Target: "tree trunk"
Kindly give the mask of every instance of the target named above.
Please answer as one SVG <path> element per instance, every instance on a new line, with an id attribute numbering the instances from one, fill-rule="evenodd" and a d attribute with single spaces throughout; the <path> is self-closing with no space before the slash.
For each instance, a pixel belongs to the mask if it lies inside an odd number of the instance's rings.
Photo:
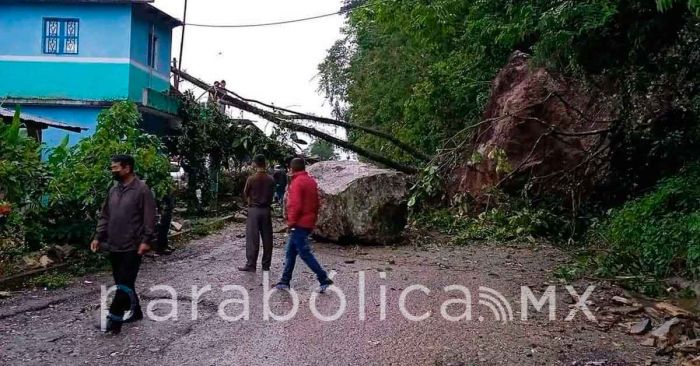
<path id="1" fill-rule="evenodd" d="M 290 121 L 289 116 L 282 115 L 277 113 L 270 112 L 257 107 L 241 99 L 227 94 L 220 97 L 220 102 L 238 109 L 252 113 L 261 117 L 283 128 L 294 131 L 305 133 L 327 141 L 337 146 L 354 152 L 370 160 L 408 174 L 414 174 L 418 172 L 418 168 L 398 162 L 373 152 L 310 127 L 304 126 Z M 205 90 L 210 90 L 212 87 L 206 83 L 184 72 L 172 68 L 172 72 L 177 74 L 183 79 Z"/>

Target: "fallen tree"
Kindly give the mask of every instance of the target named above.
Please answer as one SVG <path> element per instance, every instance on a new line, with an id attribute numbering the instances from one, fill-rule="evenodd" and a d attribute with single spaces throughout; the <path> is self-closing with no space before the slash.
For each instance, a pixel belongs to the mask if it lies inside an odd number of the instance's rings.
<path id="1" fill-rule="evenodd" d="M 313 128 L 296 123 L 291 121 L 301 119 L 307 119 L 322 123 L 315 116 L 305 115 L 312 118 L 302 118 L 301 113 L 295 117 L 265 110 L 255 106 L 249 102 L 231 94 L 225 94 L 220 97 L 220 102 L 233 107 L 259 116 L 285 129 L 305 133 L 329 142 L 340 147 L 354 152 L 372 161 L 408 174 L 414 174 L 419 171 L 416 167 L 395 161 L 384 156 L 378 153 L 373 152 Z M 182 71 L 172 68 L 172 72 L 176 74 L 180 77 L 196 86 L 206 90 L 211 90 L 213 87 L 201 80 Z M 339 121 L 333 120 L 335 125 L 345 124 L 349 128 L 354 128 L 353 125 Z M 419 157 L 422 161 L 424 157 Z"/>

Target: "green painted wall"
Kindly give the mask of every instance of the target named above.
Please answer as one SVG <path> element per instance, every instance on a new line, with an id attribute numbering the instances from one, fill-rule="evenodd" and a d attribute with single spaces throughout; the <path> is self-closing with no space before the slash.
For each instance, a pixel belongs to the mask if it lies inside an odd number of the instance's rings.
<path id="1" fill-rule="evenodd" d="M 141 102 L 143 94 L 143 89 L 148 88 L 162 92 L 168 92 L 170 85 L 169 81 L 164 80 L 164 78 L 158 77 L 155 73 L 152 75 L 144 70 L 133 65 L 129 65 L 129 99 L 137 102 Z"/>
<path id="2" fill-rule="evenodd" d="M 49 62 L 5 61 L 0 61 L 0 97 L 45 98 L 75 99 L 86 100 L 114 100 L 125 99 L 130 96 L 129 84 L 130 76 L 130 65 L 126 63 Z"/>

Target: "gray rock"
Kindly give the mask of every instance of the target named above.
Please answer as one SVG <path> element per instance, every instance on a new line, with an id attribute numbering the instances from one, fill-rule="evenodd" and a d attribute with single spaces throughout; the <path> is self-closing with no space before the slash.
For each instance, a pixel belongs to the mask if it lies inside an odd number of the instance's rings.
<path id="1" fill-rule="evenodd" d="M 650 318 L 649 320 L 645 318 L 631 327 L 630 332 L 630 334 L 633 334 L 638 335 L 643 334 L 650 330 L 652 326 Z"/>
<path id="2" fill-rule="evenodd" d="M 678 342 L 683 330 L 683 324 L 679 318 L 672 318 L 651 332 L 651 336 L 657 339 L 663 347 L 675 345 Z"/>
<path id="3" fill-rule="evenodd" d="M 171 226 L 175 231 L 179 231 L 178 232 L 182 230 L 183 226 L 181 223 L 174 221 L 171 222 Z"/>
<path id="4" fill-rule="evenodd" d="M 625 298 L 618 296 L 613 296 L 612 299 L 612 301 L 623 305 L 632 305 L 632 302 L 629 300 Z"/>
<path id="5" fill-rule="evenodd" d="M 403 174 L 393 170 L 379 168 L 370 164 L 353 161 L 327 161 L 312 165 L 308 170 L 318 183 L 321 205 L 317 226 L 314 234 L 318 237 L 329 240 L 342 242 L 354 240 L 367 243 L 390 243 L 399 240 L 407 221 L 407 204 L 409 192 L 407 177 Z"/>

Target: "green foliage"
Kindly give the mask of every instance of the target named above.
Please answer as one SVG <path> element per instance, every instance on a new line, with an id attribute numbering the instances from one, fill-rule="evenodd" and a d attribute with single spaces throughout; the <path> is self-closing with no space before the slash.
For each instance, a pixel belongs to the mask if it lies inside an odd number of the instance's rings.
<path id="1" fill-rule="evenodd" d="M 48 274 L 43 274 L 38 276 L 31 279 L 29 284 L 32 286 L 44 288 L 51 290 L 56 289 L 67 287 L 71 283 L 73 278 L 70 274 L 64 273 L 52 273 Z"/>
<path id="2" fill-rule="evenodd" d="M 437 230 L 452 236 L 451 243 L 457 245 L 467 245 L 475 241 L 487 240 L 494 241 L 532 240 L 536 238 L 548 238 L 560 235 L 561 230 L 565 230 L 566 226 L 561 218 L 544 209 L 533 208 L 523 204 L 511 204 L 488 209 L 475 216 L 455 214 L 454 209 L 444 209 L 425 211 L 416 215 L 415 222 L 419 227 Z"/>
<path id="3" fill-rule="evenodd" d="M 21 208 L 30 203 L 37 197 L 47 180 L 46 173 L 42 168 L 39 144 L 33 139 L 22 134 L 18 108 L 13 119 L 10 124 L 0 123 L 0 138 L 2 142 L 0 146 L 0 192 L 6 200 L 17 205 Z"/>
<path id="4" fill-rule="evenodd" d="M 269 136 L 248 121 L 233 120 L 220 112 L 217 105 L 210 103 L 198 103 L 191 92 L 186 92 L 182 99 L 180 115 L 183 119 L 181 134 L 167 139 L 166 143 L 170 155 L 180 160 L 188 178 L 188 189 L 186 199 L 191 209 L 198 207 L 195 191 L 200 188 L 204 206 L 214 202 L 218 194 L 219 175 L 222 168 L 234 168 L 257 154 L 264 154 L 269 161 L 280 161 L 292 153 L 292 149 L 281 141 L 279 131 Z"/>
<path id="5" fill-rule="evenodd" d="M 671 9 L 676 3 L 680 3 L 680 0 L 656 0 L 658 10 L 663 12 Z M 700 0 L 688 0 L 687 3 L 690 10 L 694 11 L 697 16 L 700 16 Z"/>
<path id="6" fill-rule="evenodd" d="M 490 94 L 491 82 L 513 51 L 519 50 L 533 55 L 534 63 L 608 89 L 610 95 L 618 95 L 626 104 L 621 108 L 630 112 L 623 119 L 637 124 L 649 118 L 641 113 L 649 111 L 639 106 L 650 92 L 649 85 L 655 85 L 653 94 L 697 96 L 698 63 L 688 56 L 699 49 L 697 19 L 688 9 L 699 12 L 698 0 L 690 0 L 687 7 L 678 0 L 593 0 L 571 1 L 534 0 L 518 1 L 436 0 L 368 0 L 350 13 L 343 36 L 328 52 L 327 58 L 320 65 L 320 88 L 338 110 L 337 114 L 355 123 L 390 131 L 397 137 L 432 153 L 442 146 L 446 139 L 480 119 Z M 376 150 L 398 159 L 411 160 L 386 142 L 359 132 L 351 132 L 349 138 L 361 146 Z M 698 111 L 690 102 L 677 100 L 669 107 Z M 633 96 L 640 96 L 639 103 L 632 104 Z"/>
<path id="7" fill-rule="evenodd" d="M 47 166 L 52 178 L 48 188 L 48 216 L 51 220 L 47 223 L 52 241 L 86 243 L 94 229 L 98 212 L 107 195 L 109 188 L 114 184 L 109 169 L 112 156 L 118 154 L 131 154 L 136 160 L 135 173 L 148 184 L 154 192 L 156 197 L 160 198 L 170 191 L 172 183 L 169 173 L 170 168 L 168 159 L 164 152 L 165 148 L 157 137 L 139 130 L 140 114 L 135 105 L 129 102 L 120 102 L 114 104 L 111 108 L 100 113 L 95 133 L 72 147 L 67 147 L 67 139 L 59 146 L 52 151 L 48 158 Z"/>
<path id="8" fill-rule="evenodd" d="M 308 153 L 313 156 L 318 157 L 321 161 L 338 160 L 338 155 L 335 151 L 335 147 L 330 143 L 324 140 L 316 140 L 309 146 Z"/>
<path id="9" fill-rule="evenodd" d="M 415 184 L 411 187 L 408 205 L 409 209 L 416 211 L 435 203 L 444 200 L 444 183 L 439 173 L 437 166 L 431 165 L 423 170 L 419 176 Z"/>
<path id="10" fill-rule="evenodd" d="M 605 244 L 607 254 L 601 258 L 599 273 L 604 276 L 649 274 L 658 278 L 662 278 L 670 275 L 693 276 L 700 277 L 700 184 L 700 167 L 694 166 L 671 178 L 662 181 L 654 191 L 638 199 L 629 202 L 619 209 L 612 211 L 608 220 L 596 229 L 597 238 Z"/>
<path id="11" fill-rule="evenodd" d="M 41 152 L 38 142 L 22 133 L 19 108 L 18 107 L 11 123 L 4 123 L 0 119 L 0 202 L 4 206 L 9 208 L 11 212 L 0 221 L 0 267 L 10 256 L 28 249 L 37 249 L 40 245 L 42 240 L 40 230 L 36 230 L 36 219 L 41 213 L 39 200 L 48 181 L 49 177 L 40 159 Z"/>

